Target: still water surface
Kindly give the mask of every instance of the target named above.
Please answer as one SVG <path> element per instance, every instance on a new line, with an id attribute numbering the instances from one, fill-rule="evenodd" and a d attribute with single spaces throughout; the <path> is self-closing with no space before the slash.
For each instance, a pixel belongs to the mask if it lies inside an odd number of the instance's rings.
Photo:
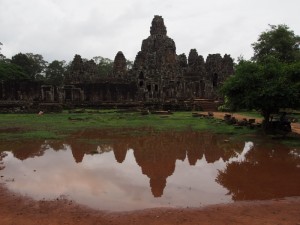
<path id="1" fill-rule="evenodd" d="M 289 149 L 284 146 L 250 142 L 241 143 L 230 141 L 226 137 L 208 133 L 189 132 L 165 132 L 161 133 L 149 132 L 145 135 L 128 135 L 127 132 L 115 134 L 108 131 L 85 131 L 75 135 L 71 138 L 62 142 L 55 141 L 43 141 L 6 143 L 0 158 L 0 182 L 5 183 L 9 190 L 38 200 L 64 198 L 83 204 L 96 209 L 118 211 L 140 209 L 156 207 L 196 207 L 219 203 L 227 203 L 239 200 L 251 200 L 268 199 L 292 196 L 300 196 L 300 155 L 298 149 Z"/>

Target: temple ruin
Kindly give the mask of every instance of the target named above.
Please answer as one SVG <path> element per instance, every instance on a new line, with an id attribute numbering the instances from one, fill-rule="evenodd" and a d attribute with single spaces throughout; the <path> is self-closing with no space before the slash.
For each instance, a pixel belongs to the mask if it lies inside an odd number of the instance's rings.
<path id="1" fill-rule="evenodd" d="M 233 68 L 233 59 L 226 53 L 223 58 L 220 54 L 209 54 L 205 61 L 203 56 L 199 55 L 196 49 L 191 49 L 187 58 L 184 53 L 177 55 L 175 42 L 167 34 L 167 29 L 161 16 L 154 16 L 150 29 L 150 36 L 142 41 L 141 49 L 137 54 L 132 68 L 127 68 L 125 55 L 119 50 L 114 60 L 113 69 L 111 73 L 104 77 L 99 76 L 96 63 L 92 60 L 87 61 L 83 61 L 80 55 L 75 55 L 70 67 L 70 71 L 65 77 L 64 83 L 59 86 L 48 85 L 38 82 L 2 82 L 0 86 L 0 101 L 24 101 L 44 103 L 69 104 L 76 106 L 82 105 L 87 106 L 101 106 L 105 104 L 110 106 L 127 105 L 140 105 L 142 104 L 158 106 L 168 106 L 181 105 L 173 109 L 192 109 L 198 100 L 205 99 L 209 101 L 220 100 L 217 91 L 220 86 L 228 77 L 234 73 Z"/>

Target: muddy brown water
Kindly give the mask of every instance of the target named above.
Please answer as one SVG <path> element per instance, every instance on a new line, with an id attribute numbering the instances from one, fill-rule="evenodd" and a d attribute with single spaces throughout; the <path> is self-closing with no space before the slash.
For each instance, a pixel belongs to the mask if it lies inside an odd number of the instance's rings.
<path id="1" fill-rule="evenodd" d="M 296 196 L 300 196 L 300 153 L 299 149 L 288 148 L 282 145 L 250 140 L 246 142 L 233 141 L 228 137 L 220 135 L 192 131 L 178 132 L 165 132 L 157 133 L 150 130 L 120 131 L 108 130 L 104 131 L 89 130 L 74 134 L 71 138 L 64 141 L 40 141 L 2 142 L 0 146 L 0 182 L 4 183 L 8 190 L 38 200 L 67 199 L 94 209 L 120 211 L 162 207 L 197 207 L 243 200 L 261 200 Z"/>

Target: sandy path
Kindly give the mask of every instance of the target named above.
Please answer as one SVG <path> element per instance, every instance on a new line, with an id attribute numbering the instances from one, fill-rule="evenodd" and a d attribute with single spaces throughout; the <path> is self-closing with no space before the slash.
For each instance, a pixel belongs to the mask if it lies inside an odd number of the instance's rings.
<path id="1" fill-rule="evenodd" d="M 243 115 L 242 115 L 235 113 L 218 112 L 214 112 L 214 117 L 220 119 L 224 119 L 224 115 L 227 114 L 232 114 L 236 119 L 241 120 L 244 118 L 249 119 L 255 119 L 257 123 L 258 122 L 261 123 L 262 121 L 262 119 L 258 118 L 251 117 Z M 300 124 L 299 122 L 297 123 L 291 123 L 292 131 L 296 133 L 300 134 Z"/>

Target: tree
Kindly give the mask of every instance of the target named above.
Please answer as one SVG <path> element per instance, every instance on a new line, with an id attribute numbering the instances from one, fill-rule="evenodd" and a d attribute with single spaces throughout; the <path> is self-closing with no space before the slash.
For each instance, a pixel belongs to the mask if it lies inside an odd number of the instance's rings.
<path id="1" fill-rule="evenodd" d="M 128 70 L 132 69 L 133 65 L 133 61 L 129 60 L 126 59 L 126 66 Z"/>
<path id="2" fill-rule="evenodd" d="M 28 76 L 33 80 L 34 80 L 38 77 L 43 76 L 44 70 L 46 66 L 47 62 L 44 60 L 42 55 L 30 53 L 22 54 L 24 53 L 18 53 L 12 57 L 11 63 L 12 63 L 21 67 Z"/>
<path id="3" fill-rule="evenodd" d="M 0 80 L 4 81 L 11 80 L 20 80 L 29 79 L 29 76 L 24 72 L 22 68 L 14 64 L 5 62 L 4 61 L 0 61 Z"/>
<path id="4" fill-rule="evenodd" d="M 93 57 L 94 62 L 97 64 L 98 70 L 100 77 L 106 77 L 110 74 L 112 73 L 113 67 L 113 60 L 99 56 L 95 56 L 97 57 Z"/>
<path id="5" fill-rule="evenodd" d="M 235 75 L 230 77 L 224 84 L 221 89 L 221 92 L 227 97 L 228 101 L 227 103 L 231 109 L 235 110 L 240 109 L 255 109 L 260 111 L 263 116 L 267 128 L 271 113 L 278 113 L 281 108 L 290 108 L 300 106 L 300 63 L 288 64 L 279 62 L 277 59 L 271 57 L 264 61 L 259 63 L 251 61 L 242 60 L 237 66 Z"/>
<path id="6" fill-rule="evenodd" d="M 43 76 L 44 77 L 45 70 L 47 66 L 48 62 L 44 60 L 42 55 L 38 54 L 28 53 L 26 53 L 27 57 L 31 59 L 33 62 L 33 72 L 35 77 L 39 76 Z"/>
<path id="7" fill-rule="evenodd" d="M 5 57 L 1 52 L 1 46 L 3 45 L 0 41 L 0 61 L 4 60 L 5 58 Z"/>
<path id="8" fill-rule="evenodd" d="M 271 26 L 272 30 L 267 32 L 263 32 L 259 37 L 258 42 L 253 44 L 255 53 L 252 59 L 248 61 L 243 59 L 237 64 L 235 75 L 226 80 L 220 91 L 227 98 L 227 106 L 234 110 L 239 109 L 255 109 L 261 112 L 264 118 L 264 130 L 270 129 L 269 123 L 271 113 L 278 113 L 281 108 L 295 108 L 300 107 L 300 58 L 296 58 L 300 55 L 298 36 L 294 35 L 294 32 L 289 30 L 287 26 L 283 25 L 277 26 Z"/>
<path id="9" fill-rule="evenodd" d="M 269 25 L 271 29 L 263 32 L 259 35 L 258 41 L 252 44 L 254 51 L 254 55 L 252 59 L 256 61 L 260 61 L 264 59 L 264 57 L 268 56 L 272 56 L 276 58 L 280 61 L 289 63 L 294 62 L 300 59 L 300 53 L 299 48 L 300 40 L 300 36 L 294 34 L 294 33 L 288 26 L 284 25 Z"/>
<path id="10" fill-rule="evenodd" d="M 58 86 L 62 85 L 64 78 L 64 74 L 66 71 L 65 61 L 61 61 L 55 60 L 48 65 L 45 72 L 46 76 L 46 82 L 52 85 L 54 85 Z"/>

